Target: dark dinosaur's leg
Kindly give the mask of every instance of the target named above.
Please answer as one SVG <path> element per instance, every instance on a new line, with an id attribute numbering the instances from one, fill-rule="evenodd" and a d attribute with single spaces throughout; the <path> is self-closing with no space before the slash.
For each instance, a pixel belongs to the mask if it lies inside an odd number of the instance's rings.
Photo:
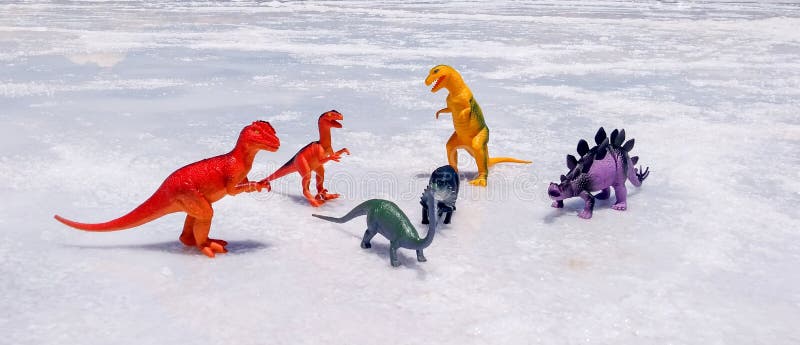
<path id="1" fill-rule="evenodd" d="M 418 249 L 417 251 L 416 249 L 417 260 L 420 262 L 426 262 L 427 260 L 424 255 L 422 249 Z"/>
<path id="2" fill-rule="evenodd" d="M 325 172 L 324 166 L 321 165 L 315 169 L 316 177 L 316 184 L 317 194 L 316 198 L 320 200 L 326 200 L 338 198 L 340 194 L 329 194 L 327 190 L 323 187 L 324 182 L 324 178 Z"/>
<path id="3" fill-rule="evenodd" d="M 390 264 L 394 267 L 396 267 L 400 265 L 397 252 L 399 246 L 397 242 L 390 242 L 390 249 L 389 247 L 390 255 Z"/>
<path id="4" fill-rule="evenodd" d="M 610 188 L 605 188 L 599 193 L 595 195 L 595 198 L 599 200 L 605 200 L 609 198 L 610 196 Z"/>
<path id="5" fill-rule="evenodd" d="M 627 190 L 625 184 L 625 180 L 620 184 L 614 186 L 614 190 L 616 198 L 616 203 L 611 207 L 616 210 L 623 211 L 627 209 L 626 196 L 627 198 Z"/>
<path id="6" fill-rule="evenodd" d="M 371 248 L 371 242 L 370 244 L 371 239 L 375 236 L 377 232 L 372 231 L 368 228 L 365 232 L 363 236 L 361 244 L 361 248 L 362 248 L 366 249 Z"/>
<path id="7" fill-rule="evenodd" d="M 204 196 L 198 192 L 191 195 L 186 196 L 180 200 L 188 216 L 195 218 L 193 222 L 193 232 L 195 243 L 199 250 L 208 256 L 213 258 L 216 253 L 223 253 L 227 252 L 223 245 L 208 238 L 210 230 L 211 222 L 213 215 L 213 209 L 210 203 L 206 200 Z"/>
<path id="8" fill-rule="evenodd" d="M 446 216 L 443 222 L 445 224 L 450 224 L 453 211 L 451 210 L 446 212 Z"/>
<path id="9" fill-rule="evenodd" d="M 578 216 L 585 219 L 590 219 L 592 216 L 593 209 L 595 201 L 593 196 L 587 191 L 582 191 L 579 195 L 585 202 L 585 206 L 583 210 L 579 212 Z"/>
<path id="10" fill-rule="evenodd" d="M 554 201 L 551 205 L 551 207 L 558 208 L 563 208 L 564 206 L 563 200 L 556 200 L 558 201 Z"/>
<path id="11" fill-rule="evenodd" d="M 428 214 L 428 210 L 426 205 L 423 205 L 422 208 L 422 224 L 429 224 Z"/>
<path id="12" fill-rule="evenodd" d="M 195 246 L 196 244 L 193 231 L 194 228 L 195 218 L 191 216 L 187 215 L 185 221 L 183 230 L 179 238 L 180 242 L 187 246 Z"/>

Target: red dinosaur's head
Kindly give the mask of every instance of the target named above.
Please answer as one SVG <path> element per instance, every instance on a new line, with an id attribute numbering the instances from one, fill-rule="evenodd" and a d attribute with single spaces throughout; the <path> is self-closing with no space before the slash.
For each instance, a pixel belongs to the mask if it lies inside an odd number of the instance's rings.
<path id="1" fill-rule="evenodd" d="M 343 115 L 335 110 L 331 110 L 324 113 L 319 117 L 318 124 L 320 128 L 342 128 L 342 124 L 339 121 L 343 120 Z"/>
<path id="2" fill-rule="evenodd" d="M 273 152 L 278 150 L 280 146 L 280 141 L 276 134 L 275 130 L 267 121 L 256 121 L 245 127 L 242 132 L 239 138 L 250 145 L 262 150 L 265 150 Z"/>
<path id="3" fill-rule="evenodd" d="M 433 88 L 432 86 L 431 92 L 436 92 L 442 88 L 448 88 L 450 81 L 457 78 L 460 79 L 460 76 L 456 70 L 449 66 L 445 65 L 439 65 L 434 67 L 430 70 L 429 74 L 425 80 L 425 84 L 429 86 L 433 83 Z"/>

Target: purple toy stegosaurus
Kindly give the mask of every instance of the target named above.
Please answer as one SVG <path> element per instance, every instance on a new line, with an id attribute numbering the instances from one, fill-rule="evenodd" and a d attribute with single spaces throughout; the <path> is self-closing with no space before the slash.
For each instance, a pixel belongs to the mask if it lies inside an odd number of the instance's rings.
<path id="1" fill-rule="evenodd" d="M 567 165 L 570 170 L 566 175 L 560 175 L 560 184 L 551 183 L 548 190 L 548 194 L 554 201 L 552 206 L 558 208 L 563 207 L 563 199 L 579 196 L 585 201 L 585 208 L 579 213 L 579 217 L 586 219 L 591 218 L 595 199 L 605 200 L 610 197 L 610 187 L 614 188 L 616 199 L 613 209 L 623 211 L 627 208 L 626 200 L 627 192 L 625 184 L 627 178 L 635 186 L 639 187 L 649 174 L 649 168 L 642 170 L 633 168 L 638 161 L 638 157 L 629 157 L 628 153 L 633 148 L 635 140 L 631 139 L 623 144 L 625 140 L 625 130 L 614 130 L 608 138 L 602 126 L 595 135 L 596 146 L 590 149 L 587 142 L 581 138 L 576 149 L 581 157 L 580 161 L 571 155 L 567 155 Z M 602 191 L 594 196 L 590 193 L 594 191 Z"/>

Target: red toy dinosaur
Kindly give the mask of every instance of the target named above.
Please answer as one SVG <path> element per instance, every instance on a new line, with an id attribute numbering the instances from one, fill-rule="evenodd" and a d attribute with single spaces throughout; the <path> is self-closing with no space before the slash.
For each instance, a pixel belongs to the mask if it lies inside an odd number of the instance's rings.
<path id="1" fill-rule="evenodd" d="M 284 176 L 293 172 L 298 172 L 302 178 L 302 182 L 303 194 L 312 206 L 317 207 L 323 204 L 326 200 L 338 198 L 340 194 L 329 194 L 327 190 L 323 186 L 325 171 L 323 165 L 327 162 L 331 160 L 339 162 L 342 153 L 350 154 L 349 150 L 345 148 L 335 152 L 332 150 L 330 128 L 342 128 L 342 126 L 338 121 L 343 120 L 343 115 L 335 110 L 331 110 L 322 114 L 318 119 L 319 135 L 319 140 L 312 142 L 304 147 L 289 161 L 276 171 L 260 182 L 269 182 Z M 316 196 L 312 195 L 309 189 L 312 171 L 316 173 L 316 186 L 317 192 Z"/>
<path id="2" fill-rule="evenodd" d="M 209 257 L 214 257 L 216 253 L 226 253 L 226 241 L 208 238 L 213 212 L 211 204 L 227 195 L 234 195 L 244 192 L 260 191 L 265 187 L 269 192 L 270 186 L 267 181 L 254 182 L 248 181 L 247 175 L 251 168 L 256 153 L 261 150 L 276 152 L 281 144 L 273 127 L 266 121 L 256 121 L 242 129 L 235 147 L 231 152 L 190 164 L 170 174 L 153 195 L 134 210 L 119 218 L 104 223 L 90 224 L 75 222 L 56 215 L 55 219 L 67 225 L 81 230 L 101 232 L 129 229 L 146 223 L 168 214 L 181 211 L 187 213 L 183 231 L 179 238 L 181 242 L 187 246 L 197 246 L 200 251 Z"/>

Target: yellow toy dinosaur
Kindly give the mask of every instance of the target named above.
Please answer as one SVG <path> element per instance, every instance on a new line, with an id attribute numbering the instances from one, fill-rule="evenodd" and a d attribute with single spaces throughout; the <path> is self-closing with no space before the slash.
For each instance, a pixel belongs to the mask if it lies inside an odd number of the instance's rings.
<path id="1" fill-rule="evenodd" d="M 504 162 L 519 163 L 530 163 L 532 162 L 508 157 L 497 157 L 489 158 L 488 151 L 489 130 L 486 124 L 480 107 L 459 73 L 451 67 L 446 65 L 438 65 L 431 69 L 425 81 L 426 85 L 434 84 L 430 92 L 434 93 L 445 87 L 449 93 L 446 99 L 447 107 L 436 112 L 436 119 L 442 113 L 452 113 L 453 123 L 455 131 L 447 142 L 446 147 L 449 165 L 457 170 L 458 149 L 463 148 L 477 161 L 478 175 L 470 184 L 480 186 L 486 186 L 488 174 L 488 168 L 495 164 Z"/>

